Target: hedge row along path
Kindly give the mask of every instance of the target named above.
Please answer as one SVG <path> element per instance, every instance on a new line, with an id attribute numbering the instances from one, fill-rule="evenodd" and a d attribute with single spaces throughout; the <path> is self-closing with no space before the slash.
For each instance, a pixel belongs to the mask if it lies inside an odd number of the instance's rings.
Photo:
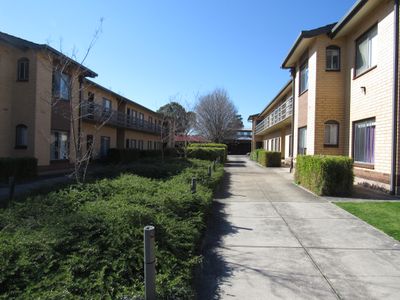
<path id="1" fill-rule="evenodd" d="M 333 204 L 294 185 L 292 177 L 285 168 L 263 168 L 243 156 L 230 156 L 225 171 L 224 188 L 215 202 L 212 222 L 207 233 L 204 247 L 205 255 L 197 286 L 200 299 L 212 299 L 217 295 L 222 299 L 398 299 L 400 292 L 400 243 Z"/>

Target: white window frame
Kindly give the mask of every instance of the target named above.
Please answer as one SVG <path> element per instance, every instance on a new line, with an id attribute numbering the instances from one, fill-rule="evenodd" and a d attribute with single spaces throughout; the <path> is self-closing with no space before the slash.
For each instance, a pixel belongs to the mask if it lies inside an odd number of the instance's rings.
<path id="1" fill-rule="evenodd" d="M 51 142 L 50 147 L 51 149 L 50 154 L 51 160 L 55 161 L 58 160 L 68 160 L 69 158 L 69 133 L 64 131 L 52 131 L 51 134 Z"/>
<path id="2" fill-rule="evenodd" d="M 360 37 L 356 40 L 356 44 L 355 48 L 356 54 L 354 71 L 355 73 L 355 77 L 361 75 L 369 70 L 373 68 L 377 65 L 377 46 L 378 29 L 377 25 L 375 25 L 371 28 Z M 367 54 L 366 52 L 365 62 L 360 60 L 360 57 L 362 57 L 360 47 L 364 43 L 366 43 L 366 48 Z M 363 65 L 359 65 L 359 63 L 364 63 Z"/>

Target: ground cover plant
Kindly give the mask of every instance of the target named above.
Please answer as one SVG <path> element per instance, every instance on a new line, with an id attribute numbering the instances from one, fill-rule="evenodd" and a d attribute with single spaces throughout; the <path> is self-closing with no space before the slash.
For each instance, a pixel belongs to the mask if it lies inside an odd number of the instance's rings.
<path id="1" fill-rule="evenodd" d="M 0 211 L 0 299 L 125 299 L 143 296 L 143 226 L 153 224 L 156 228 L 157 290 L 159 299 L 185 299 L 193 297 L 192 280 L 192 271 L 200 259 L 197 250 L 205 224 L 206 215 L 211 206 L 213 190 L 221 179 L 223 174 L 223 168 L 220 164 L 210 178 L 208 174 L 209 161 L 174 159 L 165 162 L 162 168 L 158 162 L 160 173 L 156 173 L 151 163 L 133 166 L 131 171 L 112 179 L 104 179 L 81 185 L 73 185 L 64 189 L 44 195 L 35 196 L 13 204 L 8 208 Z M 197 192 L 192 194 L 190 190 L 190 182 L 193 177 L 197 178 Z M 141 177 L 132 172 L 141 173 Z"/>
<path id="2" fill-rule="evenodd" d="M 400 202 L 377 202 L 363 203 L 341 202 L 335 204 L 377 228 L 381 230 L 387 234 L 400 241 Z"/>

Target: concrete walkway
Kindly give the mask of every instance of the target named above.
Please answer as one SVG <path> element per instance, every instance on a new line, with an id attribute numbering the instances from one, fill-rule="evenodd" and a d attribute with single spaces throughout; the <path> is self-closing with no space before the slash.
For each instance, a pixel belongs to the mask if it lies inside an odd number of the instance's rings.
<path id="1" fill-rule="evenodd" d="M 223 188 L 216 199 L 212 221 L 209 225 L 204 247 L 204 260 L 197 285 L 199 299 L 400 299 L 400 243 L 324 199 L 313 195 L 293 184 L 287 169 L 268 169 L 260 167 L 243 156 L 232 156 L 227 165 Z"/>

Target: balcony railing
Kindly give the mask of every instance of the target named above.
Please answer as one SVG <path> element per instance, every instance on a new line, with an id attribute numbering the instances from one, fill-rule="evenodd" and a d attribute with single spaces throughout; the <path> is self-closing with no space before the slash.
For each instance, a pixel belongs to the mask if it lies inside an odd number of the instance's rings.
<path id="1" fill-rule="evenodd" d="M 114 110 L 107 109 L 101 105 L 88 101 L 83 101 L 81 104 L 81 115 L 84 120 L 95 122 L 101 124 L 123 128 L 135 130 L 142 131 L 155 134 L 160 134 L 161 130 L 161 126 L 155 123 L 146 121 L 146 120 L 131 116 L 125 113 Z"/>
<path id="2" fill-rule="evenodd" d="M 277 108 L 258 124 L 256 126 L 255 134 L 259 134 L 263 131 L 283 121 L 289 117 L 292 116 L 293 110 L 293 98 L 291 97 L 286 100 L 280 105 Z"/>

